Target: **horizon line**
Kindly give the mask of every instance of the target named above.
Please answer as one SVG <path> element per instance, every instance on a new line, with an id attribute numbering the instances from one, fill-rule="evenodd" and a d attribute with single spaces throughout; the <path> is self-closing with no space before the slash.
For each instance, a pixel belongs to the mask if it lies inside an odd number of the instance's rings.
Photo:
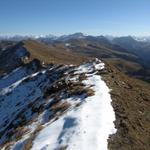
<path id="1" fill-rule="evenodd" d="M 89 34 L 81 32 L 71 32 L 73 33 L 59 34 L 50 34 L 52 33 L 46 34 L 20 34 L 16 33 L 12 34 L 1 34 L 0 32 L 0 37 L 4 37 L 9 38 L 17 36 L 15 37 L 19 36 L 17 37 L 21 36 L 19 37 L 35 37 L 33 38 L 38 37 L 42 37 L 51 36 L 58 37 L 71 35 L 79 33 L 83 34 L 85 36 L 96 36 L 94 37 L 99 36 L 103 36 L 118 37 L 129 37 L 127 36 L 136 37 L 150 37 L 150 35 L 146 35 L 142 34 L 144 35 L 129 34 Z"/>

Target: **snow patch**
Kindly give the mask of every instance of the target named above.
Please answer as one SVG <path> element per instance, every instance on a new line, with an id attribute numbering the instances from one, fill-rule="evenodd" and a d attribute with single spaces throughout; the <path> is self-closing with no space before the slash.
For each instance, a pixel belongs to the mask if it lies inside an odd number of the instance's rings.
<path id="1" fill-rule="evenodd" d="M 65 43 L 65 46 L 68 47 L 70 46 L 70 43 Z"/>

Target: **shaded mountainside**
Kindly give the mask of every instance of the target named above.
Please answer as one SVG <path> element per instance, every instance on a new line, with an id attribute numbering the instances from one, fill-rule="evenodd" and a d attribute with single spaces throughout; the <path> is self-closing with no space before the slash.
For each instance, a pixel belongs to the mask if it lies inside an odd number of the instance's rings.
<path id="1" fill-rule="evenodd" d="M 1 52 L 0 57 L 0 72 L 2 73 L 9 72 L 14 69 L 35 59 L 37 59 L 46 64 L 51 64 L 49 63 L 58 64 L 80 64 L 80 63 L 88 60 L 88 58 L 84 56 L 81 56 L 71 52 L 69 52 L 62 48 L 62 49 L 60 48 L 58 49 L 54 47 L 49 47 L 43 44 L 36 41 L 30 40 L 26 40 L 28 41 L 24 41 L 20 42 L 13 46 L 11 46 Z M 2 44 L 1 46 L 3 46 Z"/>
<path id="2" fill-rule="evenodd" d="M 133 38 L 129 36 L 125 37 L 114 38 L 112 41 L 112 43 L 116 44 L 128 50 L 129 53 L 130 51 L 130 53 L 138 55 L 142 60 L 143 64 L 149 68 L 150 68 L 150 64 L 149 66 L 150 61 L 149 57 L 150 53 L 150 43 L 148 42 L 144 42 L 138 41 Z"/>

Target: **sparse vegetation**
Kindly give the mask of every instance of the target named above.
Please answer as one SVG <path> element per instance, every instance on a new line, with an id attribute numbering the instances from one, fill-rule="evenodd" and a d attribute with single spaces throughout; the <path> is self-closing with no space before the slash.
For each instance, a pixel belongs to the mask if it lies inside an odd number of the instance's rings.
<path id="1" fill-rule="evenodd" d="M 68 109 L 71 105 L 67 102 L 62 102 L 64 103 L 61 102 L 59 102 L 53 105 L 52 106 L 50 109 L 54 114 L 58 114 L 56 113 L 59 112 L 61 113 Z"/>
<path id="2" fill-rule="evenodd" d="M 137 80 L 133 78 L 130 78 L 119 71 L 110 64 L 107 64 L 107 74 L 102 74 L 103 78 L 109 87 L 112 89 L 111 94 L 113 100 L 112 104 L 116 114 L 116 119 L 115 124 L 117 129 L 117 133 L 116 134 L 111 136 L 109 140 L 109 149 L 114 150 L 118 149 L 125 150 L 148 150 L 150 146 L 149 141 L 149 133 L 150 135 L 149 126 L 149 119 L 146 120 L 149 109 L 149 102 L 150 92 L 149 94 L 150 89 L 149 85 L 143 82 L 144 81 Z M 144 95 L 143 97 L 141 96 Z"/>
<path id="3" fill-rule="evenodd" d="M 41 43 L 31 40 L 29 41 L 30 40 L 26 41 L 24 41 L 24 47 L 28 49 L 31 55 L 31 58 L 36 58 L 45 63 L 46 64 L 51 64 L 49 63 L 58 64 L 81 64 L 79 63 L 89 60 L 86 57 L 77 55 L 76 53 L 69 52 L 63 47 L 55 48 L 57 47 L 51 46 L 47 46 Z"/>

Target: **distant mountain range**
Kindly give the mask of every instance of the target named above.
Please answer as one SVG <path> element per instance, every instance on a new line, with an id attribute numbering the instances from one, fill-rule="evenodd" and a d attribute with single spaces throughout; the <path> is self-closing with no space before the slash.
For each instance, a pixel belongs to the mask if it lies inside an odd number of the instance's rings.
<path id="1" fill-rule="evenodd" d="M 19 41 L 36 41 L 41 43 L 40 45 L 38 44 L 32 44 L 36 42 L 25 42 L 28 43 L 35 48 L 40 50 L 41 45 L 43 42 L 43 46 L 45 50 L 45 45 L 52 50 L 53 50 L 53 54 L 55 53 L 59 54 L 63 52 L 68 51 L 88 56 L 89 57 L 97 57 L 101 59 L 101 58 L 114 64 L 116 67 L 129 75 L 148 81 L 150 81 L 150 58 L 149 60 L 150 52 L 150 42 L 146 41 L 138 40 L 134 37 L 129 36 L 123 37 L 98 36 L 95 36 L 85 35 L 82 33 L 75 33 L 75 34 L 59 36 L 48 35 L 46 36 L 21 36 L 7 37 L 3 37 L 3 39 L 0 43 L 0 47 L 1 51 L 7 49 L 10 43 L 11 46 L 13 42 L 14 44 Z M 62 58 L 60 55 L 58 60 L 62 60 Z M 46 59 L 49 55 L 45 56 Z M 69 57 L 71 59 L 72 57 L 73 56 Z M 65 60 L 68 60 L 68 56 L 67 59 Z"/>
<path id="2" fill-rule="evenodd" d="M 79 33 L 70 34 L 68 35 L 56 36 L 51 34 L 45 35 L 24 35 L 26 36 L 20 35 L 8 36 L 4 36 L 0 35 L 0 40 L 10 40 L 19 41 L 29 39 L 43 39 L 56 40 L 60 40 L 64 41 L 70 39 L 78 38 L 79 39 L 85 38 L 89 36 L 95 37 L 99 37 L 100 36 L 95 36 L 83 34 L 84 33 L 79 32 Z M 135 40 L 141 42 L 150 42 L 150 36 L 129 36 L 131 37 Z M 120 37 L 116 36 L 106 35 L 107 36 L 102 36 L 104 37 L 111 41 L 115 38 L 130 37 L 128 36 L 118 36 Z"/>
<path id="3" fill-rule="evenodd" d="M 120 37 L 106 36 L 97 36 L 85 35 L 82 33 L 77 33 L 73 34 L 60 36 L 49 35 L 29 36 L 17 36 L 19 35 L 13 36 L 0 36 L 0 41 L 4 40 L 11 41 L 20 41 L 29 39 L 36 40 L 42 42 L 46 44 L 50 44 L 58 42 L 68 42 L 72 40 L 79 40 L 86 43 L 87 41 L 90 42 L 97 44 L 100 44 L 107 47 L 107 48 L 116 49 L 114 50 L 119 49 L 117 50 L 122 51 L 137 55 L 140 59 L 141 58 L 144 63 L 144 65 L 149 67 L 150 59 L 149 60 L 150 46 L 150 37 L 146 36 L 145 37 L 125 36 Z"/>

